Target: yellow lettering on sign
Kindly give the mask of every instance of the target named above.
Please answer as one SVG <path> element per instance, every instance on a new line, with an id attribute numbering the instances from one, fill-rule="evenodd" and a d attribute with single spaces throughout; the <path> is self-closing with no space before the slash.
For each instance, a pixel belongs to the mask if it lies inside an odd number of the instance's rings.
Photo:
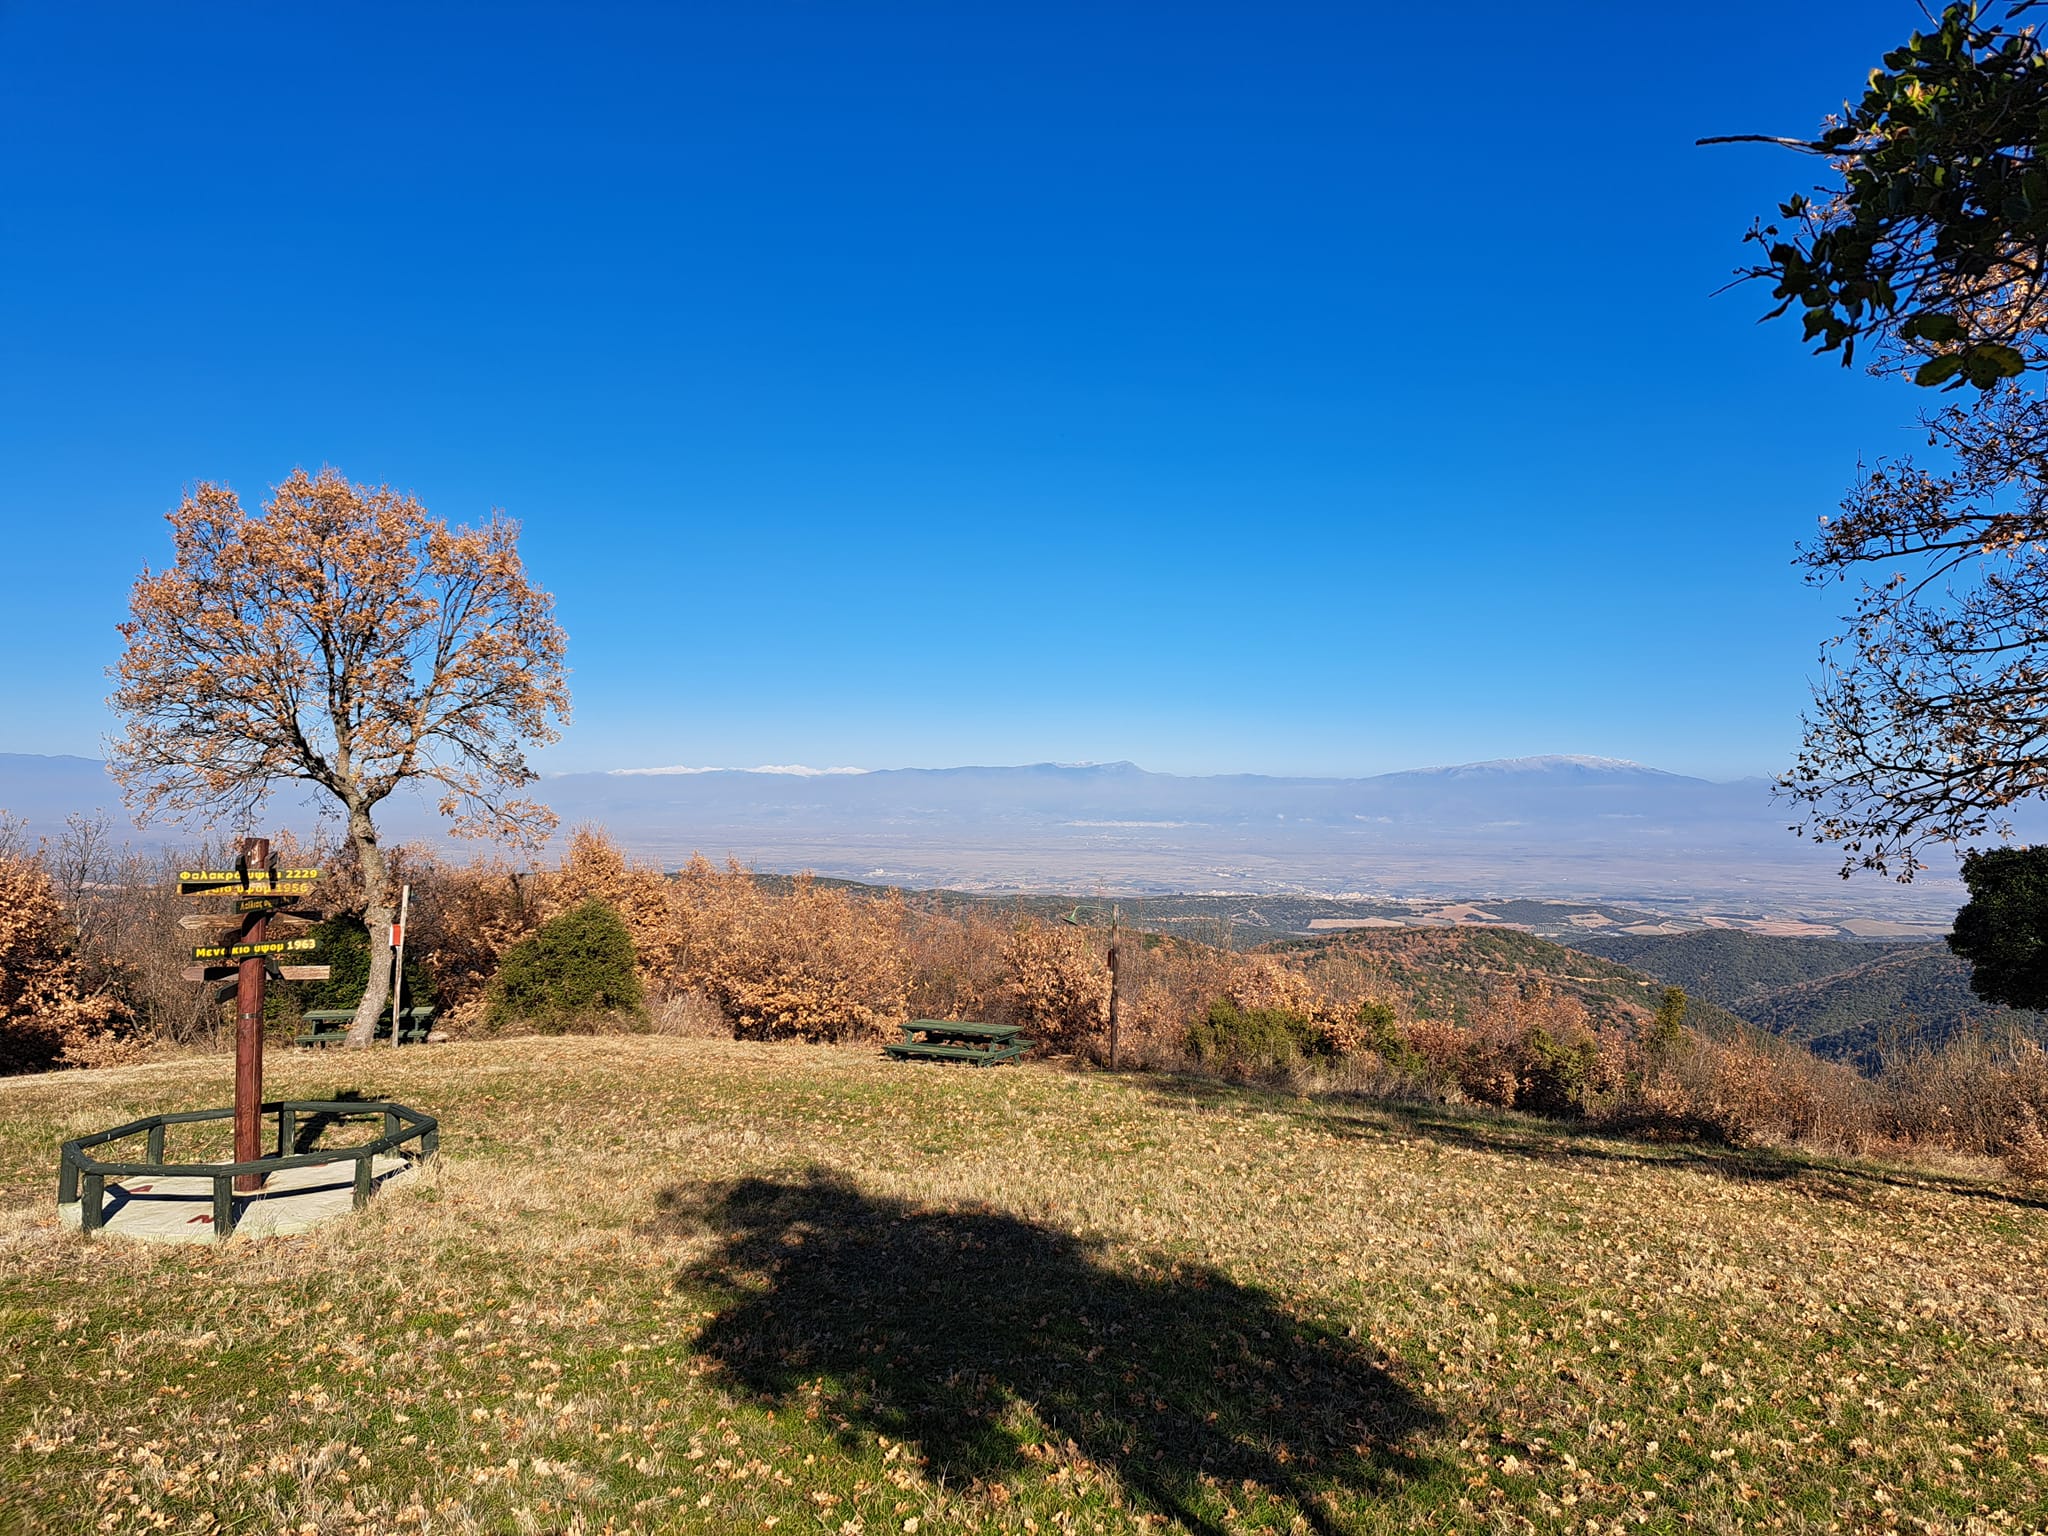
<path id="1" fill-rule="evenodd" d="M 298 882 L 281 883 L 253 882 L 246 888 L 236 884 L 182 892 L 187 897 L 210 899 L 227 897 L 282 896 L 299 896 L 311 894 L 313 887 L 310 883 Z"/>
<path id="2" fill-rule="evenodd" d="M 182 882 L 218 881 L 240 883 L 244 877 L 237 871 L 202 870 L 198 871 L 181 871 L 177 878 Z M 320 877 L 321 871 L 317 868 L 279 869 L 275 878 L 280 881 L 310 881 Z M 271 883 L 271 873 L 266 869 L 253 869 L 248 872 L 247 879 L 251 885 Z"/>

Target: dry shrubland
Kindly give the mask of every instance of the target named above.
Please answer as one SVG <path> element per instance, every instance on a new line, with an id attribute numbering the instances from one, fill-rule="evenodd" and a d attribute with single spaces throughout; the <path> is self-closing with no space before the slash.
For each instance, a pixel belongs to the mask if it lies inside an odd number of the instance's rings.
<path id="1" fill-rule="evenodd" d="M 2004 1161 L 2019 1176 L 2048 1178 L 2048 1054 L 2025 1040 L 1965 1039 L 1897 1054 L 1875 1079 L 1759 1033 L 1724 1039 L 1657 1023 L 1642 1007 L 1591 1013 L 1581 996 L 1512 977 L 1455 1020 L 1401 1002 L 1367 958 L 1280 952 L 1240 954 L 1180 937 L 1126 931 L 1120 938 L 1120 1061 L 1140 1069 L 1201 1071 L 1297 1089 L 1474 1103 L 1726 1144 L 1793 1143 L 1849 1152 L 1919 1149 Z M 434 977 L 444 1025 L 457 1034 L 489 1032 L 486 1005 L 504 953 L 553 918 L 595 898 L 615 909 L 631 937 L 648 1007 L 617 1026 L 746 1039 L 854 1042 L 884 1038 L 906 1017 L 971 1018 L 1016 1023 L 1043 1046 L 1088 1062 L 1106 1056 L 1108 933 L 1012 912 L 840 888 L 804 876 L 763 878 L 698 857 L 674 874 L 632 862 L 600 830 L 582 829 L 554 867 L 520 868 L 500 858 L 453 862 L 419 846 L 390 849 L 393 878 L 413 886 L 409 949 Z M 150 1043 L 218 1042 L 223 1012 L 179 976 L 185 950 L 171 862 L 114 851 L 104 821 L 76 817 L 62 837 L 32 853 L 13 825 L 0 821 L 0 1072 L 113 1060 Z M 325 870 L 314 905 L 330 916 L 360 905 L 360 880 L 346 851 L 280 838 L 281 854 Z"/>
<path id="2" fill-rule="evenodd" d="M 128 1050 L 126 1035 L 132 1016 L 125 1003 L 106 986 L 96 986 L 79 954 L 78 936 L 42 859 L 0 853 L 0 1073 L 43 1070 L 56 1065 L 106 1065 L 121 1060 Z"/>

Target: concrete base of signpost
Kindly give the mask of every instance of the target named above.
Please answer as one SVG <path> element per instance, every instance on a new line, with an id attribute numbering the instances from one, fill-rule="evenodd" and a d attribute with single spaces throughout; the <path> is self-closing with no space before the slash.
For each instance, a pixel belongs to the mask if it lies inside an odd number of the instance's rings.
<path id="1" fill-rule="evenodd" d="M 157 1242 L 206 1242 L 214 1240 L 213 1181 L 209 1178 L 140 1176 L 106 1184 L 103 1236 Z M 355 1160 L 344 1159 L 329 1163 L 282 1169 L 269 1175 L 261 1191 L 234 1197 L 238 1212 L 234 1236 L 254 1239 L 301 1234 L 323 1222 L 348 1214 L 354 1209 Z M 371 1179 L 379 1186 L 406 1172 L 412 1165 L 402 1156 L 373 1157 Z M 59 1205 L 60 1222 L 74 1230 L 81 1224 L 79 1204 Z"/>

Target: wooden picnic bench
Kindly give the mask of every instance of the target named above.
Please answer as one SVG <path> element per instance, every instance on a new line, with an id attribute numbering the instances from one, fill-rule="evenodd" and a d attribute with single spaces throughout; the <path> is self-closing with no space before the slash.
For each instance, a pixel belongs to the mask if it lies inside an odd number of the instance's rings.
<path id="1" fill-rule="evenodd" d="M 324 1047 L 345 1041 L 348 1026 L 354 1016 L 354 1009 L 309 1010 L 303 1017 L 306 1029 L 295 1038 L 295 1045 Z M 400 1015 L 399 1044 L 425 1043 L 436 1011 L 432 1006 L 403 1008 Z M 392 1015 L 387 1011 L 379 1015 L 375 1039 L 390 1040 L 392 1031 Z"/>
<path id="2" fill-rule="evenodd" d="M 980 1066 L 1021 1059 L 1033 1042 L 1023 1037 L 1018 1026 L 989 1024 L 969 1021 L 911 1020 L 902 1025 L 904 1041 L 883 1046 L 886 1055 L 897 1060 L 939 1060 L 964 1061 Z"/>

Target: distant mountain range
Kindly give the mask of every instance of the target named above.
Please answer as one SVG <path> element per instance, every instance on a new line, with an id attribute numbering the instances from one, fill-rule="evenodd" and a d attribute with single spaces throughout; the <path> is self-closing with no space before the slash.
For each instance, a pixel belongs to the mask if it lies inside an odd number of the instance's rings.
<path id="1" fill-rule="evenodd" d="M 1129 763 L 875 770 L 731 769 L 628 770 L 549 776 L 537 788 L 567 826 L 597 822 L 637 856 L 674 865 L 696 851 L 770 870 L 812 869 L 827 875 L 910 886 L 1143 893 L 1226 891 L 1460 898 L 1523 896 L 1617 901 L 1652 912 L 1868 918 L 1943 925 L 1959 900 L 1955 881 L 1939 872 L 1903 889 L 1882 880 L 1839 881 L 1836 855 L 1791 836 L 1764 780 L 1719 783 L 1603 758 L 1557 756 L 1462 765 L 1347 779 L 1234 775 L 1195 777 L 1149 772 Z M 120 803 L 96 760 L 0 753 L 0 806 L 48 831 L 71 812 Z M 393 837 L 437 837 L 439 827 L 423 802 L 395 799 L 385 821 Z M 280 801 L 275 819 L 310 823 L 310 815 Z"/>

